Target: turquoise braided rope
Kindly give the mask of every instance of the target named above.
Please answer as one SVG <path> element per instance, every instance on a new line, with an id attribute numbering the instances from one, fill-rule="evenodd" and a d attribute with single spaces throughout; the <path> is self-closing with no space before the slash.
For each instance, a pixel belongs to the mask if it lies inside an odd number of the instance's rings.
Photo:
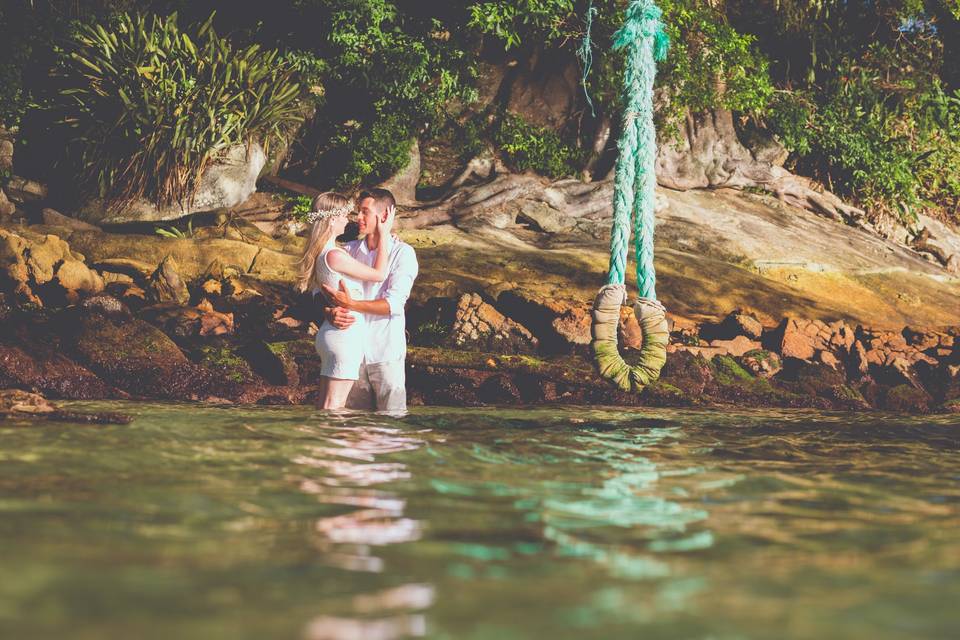
<path id="1" fill-rule="evenodd" d="M 640 297 L 656 299 L 655 287 L 656 279 L 653 257 L 656 140 L 653 119 L 653 88 L 657 62 L 665 57 L 669 42 L 661 21 L 662 13 L 652 0 L 630 0 L 624 24 L 614 36 L 613 50 L 625 49 L 626 57 L 622 101 L 624 108 L 622 132 L 618 144 L 619 152 L 615 174 L 613 225 L 611 236 L 611 256 L 607 284 L 624 284 L 630 230 L 630 219 L 634 222 L 638 288 Z"/>

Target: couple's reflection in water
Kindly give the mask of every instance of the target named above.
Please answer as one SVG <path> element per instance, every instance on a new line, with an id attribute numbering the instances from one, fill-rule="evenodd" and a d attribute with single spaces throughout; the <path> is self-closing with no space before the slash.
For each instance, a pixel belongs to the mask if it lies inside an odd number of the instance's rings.
<path id="1" fill-rule="evenodd" d="M 419 541 L 429 524 L 406 516 L 408 504 L 398 483 L 420 480 L 438 493 L 445 493 L 444 474 L 456 479 L 465 500 L 511 495 L 522 519 L 538 521 L 545 563 L 558 558 L 577 558 L 599 567 L 612 578 L 634 581 L 671 581 L 671 568 L 662 552 L 704 549 L 714 544 L 710 531 L 694 525 L 707 519 L 707 512 L 664 497 L 668 492 L 660 483 L 666 473 L 644 453 L 650 447 L 677 436 L 672 429 L 648 429 L 624 435 L 584 431 L 574 438 L 579 446 L 578 456 L 596 475 L 562 487 L 543 479 L 543 461 L 551 456 L 550 444 L 531 437 L 521 449 L 507 454 L 502 448 L 477 442 L 461 429 L 450 433 L 417 428 L 417 420 L 376 424 L 358 413 L 333 420 L 325 427 L 307 427 L 319 441 L 303 448 L 292 461 L 304 471 L 295 479 L 300 490 L 325 504 L 346 507 L 347 512 L 317 519 L 312 526 L 312 540 L 324 563 L 342 570 L 390 575 L 378 551 L 386 546 Z M 305 639 L 362 638 L 377 640 L 427 635 L 426 612 L 434 605 L 438 586 L 423 580 L 353 596 L 337 608 L 337 615 L 320 615 L 306 624 Z M 487 463 L 502 455 L 503 475 L 495 480 L 466 479 L 454 458 L 464 454 Z M 396 454 L 417 452 L 426 446 L 432 456 L 449 457 L 450 464 L 433 466 L 430 479 L 416 479 Z M 610 528 L 630 531 L 629 542 L 613 542 L 597 532 Z M 676 469 L 666 475 L 697 471 Z"/>
<path id="2" fill-rule="evenodd" d="M 407 500 L 383 488 L 394 482 L 410 479 L 411 473 L 404 463 L 379 460 L 384 456 L 416 450 L 424 445 L 424 441 L 397 428 L 366 424 L 362 414 L 341 413 L 325 415 L 340 423 L 324 427 L 308 427 L 322 443 L 306 447 L 291 461 L 306 470 L 295 479 L 301 491 L 314 497 L 323 504 L 343 506 L 352 509 L 343 514 L 319 518 L 313 523 L 312 540 L 324 563 L 340 569 L 358 572 L 381 573 L 385 571 L 384 560 L 375 553 L 378 547 L 420 540 L 423 531 L 422 522 L 404 516 Z M 426 632 L 425 610 L 434 603 L 434 587 L 430 584 L 411 583 L 373 592 L 353 596 L 340 615 L 321 615 L 308 622 L 303 637 L 312 640 L 330 640 L 348 638 L 376 640 L 423 636 Z"/>

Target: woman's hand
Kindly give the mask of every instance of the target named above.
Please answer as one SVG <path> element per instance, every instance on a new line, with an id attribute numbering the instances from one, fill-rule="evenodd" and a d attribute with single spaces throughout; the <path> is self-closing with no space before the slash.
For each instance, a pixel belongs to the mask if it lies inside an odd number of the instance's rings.
<path id="1" fill-rule="evenodd" d="M 396 206 L 391 206 L 387 208 L 385 219 L 378 223 L 378 229 L 381 240 L 385 238 L 390 239 L 396 218 Z"/>
<path id="2" fill-rule="evenodd" d="M 328 299 L 338 307 L 348 310 L 352 308 L 354 301 L 346 287 L 345 283 L 342 279 L 339 284 L 339 290 L 335 291 L 327 285 L 323 285 L 323 289 Z"/>

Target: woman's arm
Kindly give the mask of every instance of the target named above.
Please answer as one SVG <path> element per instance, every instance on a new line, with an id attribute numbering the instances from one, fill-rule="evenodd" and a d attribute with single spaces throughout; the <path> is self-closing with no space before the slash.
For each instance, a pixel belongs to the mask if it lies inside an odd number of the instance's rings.
<path id="1" fill-rule="evenodd" d="M 381 238 L 375 263 L 373 267 L 368 266 L 360 262 L 341 249 L 330 251 L 326 256 L 328 266 L 341 274 L 358 280 L 374 282 L 380 282 L 387 278 L 391 240 Z"/>

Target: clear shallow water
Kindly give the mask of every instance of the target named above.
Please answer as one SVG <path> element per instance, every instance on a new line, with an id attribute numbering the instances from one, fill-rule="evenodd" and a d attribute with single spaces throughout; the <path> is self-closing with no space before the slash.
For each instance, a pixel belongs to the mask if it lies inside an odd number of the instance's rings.
<path id="1" fill-rule="evenodd" d="M 180 405 L 75 403 L 76 408 L 126 411 L 137 416 L 132 425 L 101 427 L 0 422 L 0 638 L 289 638 L 298 639 L 431 637 L 436 638 L 953 638 L 960 637 L 960 419 L 775 412 L 749 413 L 572 409 L 492 410 L 417 409 L 403 419 L 364 415 L 331 416 L 304 408 L 214 408 Z"/>

